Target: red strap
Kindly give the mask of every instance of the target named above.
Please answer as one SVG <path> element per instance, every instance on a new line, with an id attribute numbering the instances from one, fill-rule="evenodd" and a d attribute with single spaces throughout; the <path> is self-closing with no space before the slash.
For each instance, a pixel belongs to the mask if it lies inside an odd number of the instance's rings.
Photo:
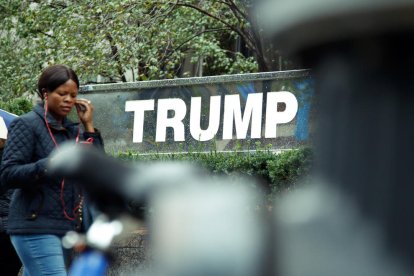
<path id="1" fill-rule="evenodd" d="M 70 217 L 66 211 L 65 203 L 64 198 L 64 188 L 65 184 L 63 179 L 61 183 L 61 185 L 60 198 L 63 210 L 63 215 L 64 213 L 65 218 L 71 221 L 75 220 L 76 215 L 74 215 L 74 217 Z M 44 109 L 45 109 L 44 116 L 45 122 L 50 136 L 55 145 L 56 148 L 58 148 L 58 145 L 52 132 L 47 119 L 48 106 L 46 100 L 46 103 Z M 73 214 L 75 214 L 76 214 L 76 212 L 80 207 L 82 203 L 83 199 L 83 197 L 81 197 L 81 199 L 79 203 L 75 207 L 73 210 Z M 75 144 L 79 142 L 80 133 L 80 129 L 78 126 L 78 132 L 75 140 Z M 93 142 L 93 138 L 88 138 L 85 142 L 85 143 L 92 144 Z"/>

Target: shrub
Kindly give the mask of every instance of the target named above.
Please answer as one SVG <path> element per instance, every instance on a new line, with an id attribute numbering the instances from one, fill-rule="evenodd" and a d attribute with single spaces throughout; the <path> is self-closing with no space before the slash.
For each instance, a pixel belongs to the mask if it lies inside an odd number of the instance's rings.
<path id="1" fill-rule="evenodd" d="M 293 187 L 306 176 L 310 173 L 311 165 L 312 167 L 313 156 L 312 152 L 310 148 L 302 148 L 298 149 L 286 151 L 281 154 L 279 154 L 278 158 L 269 160 L 267 162 L 267 167 L 272 185 L 272 193 L 277 193 L 289 189 Z"/>
<path id="2" fill-rule="evenodd" d="M 0 102 L 0 108 L 17 115 L 21 115 L 28 112 L 32 110 L 33 106 L 32 102 L 30 100 L 23 98 L 15 98 L 17 99 L 12 99 L 8 101 L 4 102 Z"/>
<path id="3" fill-rule="evenodd" d="M 117 157 L 124 160 L 133 161 L 169 161 L 174 160 L 187 161 L 198 164 L 215 174 L 236 175 L 242 175 L 250 176 L 261 179 L 260 183 L 262 183 L 268 194 L 272 196 L 281 192 L 292 188 L 303 178 L 309 174 L 312 166 L 313 156 L 311 148 L 307 147 L 297 149 L 284 151 L 278 154 L 268 150 L 261 150 L 254 152 L 245 153 L 236 151 L 228 153 L 219 152 L 197 153 L 181 153 L 140 155 L 132 151 L 117 154 Z"/>

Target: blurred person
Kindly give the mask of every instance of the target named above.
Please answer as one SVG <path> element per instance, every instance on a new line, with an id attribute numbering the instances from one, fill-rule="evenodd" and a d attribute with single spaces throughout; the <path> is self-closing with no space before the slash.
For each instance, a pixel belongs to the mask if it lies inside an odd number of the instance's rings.
<path id="1" fill-rule="evenodd" d="M 93 106 L 89 100 L 78 98 L 79 81 L 75 72 L 70 68 L 64 65 L 53 65 L 43 71 L 38 81 L 38 91 L 41 101 L 34 107 L 32 111 L 15 119 L 10 126 L 7 144 L 4 151 L 0 172 L 2 189 L 14 189 L 10 205 L 7 231 L 24 267 L 23 275 L 67 275 L 65 265 L 71 254 L 63 250 L 61 243 L 61 237 L 70 230 L 83 231 L 84 202 L 81 188 L 73 183 L 59 179 L 54 179 L 47 175 L 46 165 L 49 161 L 49 154 L 62 143 L 68 141 L 75 143 L 85 140 L 102 149 L 103 142 L 99 131 L 93 127 Z M 82 131 L 78 123 L 71 122 L 67 117 L 74 106 L 85 131 Z"/>
<path id="2" fill-rule="evenodd" d="M 7 226 L 7 222 L 9 206 L 12 193 L 12 190 L 10 190 L 5 193 L 0 193 L 0 264 L 1 270 L 0 275 L 18 275 L 19 271 L 21 267 L 21 262 L 10 240 L 9 236 L 6 232 Z M 5 124 L 4 123 L 0 127 L 4 127 L 4 130 L 0 131 L 0 162 L 2 157 L 5 144 L 7 137 L 7 133 Z"/>

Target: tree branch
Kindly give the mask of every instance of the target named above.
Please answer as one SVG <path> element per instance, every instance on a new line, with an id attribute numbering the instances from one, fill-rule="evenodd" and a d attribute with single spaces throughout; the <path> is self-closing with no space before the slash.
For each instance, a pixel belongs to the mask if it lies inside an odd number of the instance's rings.
<path id="1" fill-rule="evenodd" d="M 47 33 L 43 31 L 38 29 L 39 30 L 35 30 L 35 31 L 44 35 L 51 38 L 55 39 L 55 37 L 54 36 Z"/>
<path id="2" fill-rule="evenodd" d="M 199 12 L 205 15 L 218 21 L 230 29 L 234 31 L 240 36 L 243 38 L 249 48 L 256 52 L 258 52 L 258 50 L 255 45 L 255 41 L 250 36 L 245 34 L 241 29 L 234 26 L 233 26 L 224 20 L 208 12 L 197 6 L 190 4 L 182 3 L 178 3 L 175 5 L 179 6 L 188 7 L 198 11 Z"/>
<path id="3" fill-rule="evenodd" d="M 106 36 L 106 38 L 109 42 L 111 49 L 112 56 L 115 60 L 117 64 L 117 69 L 122 81 L 125 82 L 126 82 L 126 78 L 124 72 L 123 73 L 123 69 L 119 56 L 119 52 L 118 48 L 115 43 L 111 34 L 108 33 L 104 36 Z"/>
<path id="4" fill-rule="evenodd" d="M 240 9 L 239 8 L 233 0 L 228 0 L 226 1 L 218 1 L 218 2 L 228 6 L 233 12 L 234 14 L 238 14 L 241 15 L 244 20 L 246 20 L 248 19 L 248 15 Z"/>
<path id="5" fill-rule="evenodd" d="M 176 47 L 161 59 L 159 63 L 164 62 L 165 59 L 169 58 L 172 54 L 173 53 L 177 51 L 186 44 L 195 38 L 205 33 L 212 32 L 214 32 L 224 30 L 228 30 L 225 28 L 218 28 L 216 29 L 210 29 L 204 30 L 199 32 L 187 39 L 179 45 Z"/>

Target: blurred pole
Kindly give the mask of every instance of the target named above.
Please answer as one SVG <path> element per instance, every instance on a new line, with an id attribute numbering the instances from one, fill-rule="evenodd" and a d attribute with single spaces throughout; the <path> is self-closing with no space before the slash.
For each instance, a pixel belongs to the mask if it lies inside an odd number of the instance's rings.
<path id="1" fill-rule="evenodd" d="M 300 208 L 288 203 L 284 205 L 289 207 L 279 214 L 282 231 L 278 233 L 282 242 L 278 249 L 289 274 L 284 275 L 300 275 L 286 256 L 298 256 L 297 262 L 309 269 L 307 275 L 321 275 L 322 267 L 331 272 L 338 270 L 334 275 L 406 275 L 401 271 L 413 271 L 414 257 L 414 217 L 412 213 L 414 202 L 411 198 L 414 193 L 413 179 L 414 165 L 411 152 L 414 135 L 412 124 L 414 117 L 414 51 L 414 2 L 407 0 L 385 1 L 364 0 L 354 1 L 326 0 L 295 1 L 281 0 L 261 0 L 256 8 L 256 14 L 261 20 L 261 27 L 285 53 L 301 58 L 305 67 L 311 67 L 315 80 L 317 123 L 315 146 L 317 165 L 315 176 L 326 184 L 310 190 L 292 200 Z M 377 234 L 369 236 L 371 241 L 364 242 L 367 231 Z M 355 256 L 363 251 L 364 261 L 360 262 Z M 310 263 L 306 258 L 314 260 L 319 266 Z M 354 273 L 343 272 L 352 267 Z"/>
<path id="2" fill-rule="evenodd" d="M 413 180 L 414 164 L 412 160 L 411 148 L 414 140 L 414 129 L 411 125 L 414 119 L 414 94 L 413 69 L 414 55 L 413 51 L 414 41 L 414 32 L 402 32 L 361 38 L 330 45 L 310 54 L 310 62 L 314 71 L 320 105 L 318 137 L 316 144 L 319 164 L 319 173 L 356 201 L 363 215 L 380 223 L 386 234 L 386 241 L 391 248 L 403 254 L 410 264 L 414 259 L 414 240 L 412 236 L 414 229 L 413 214 L 414 202 L 411 198 L 414 191 Z"/>

